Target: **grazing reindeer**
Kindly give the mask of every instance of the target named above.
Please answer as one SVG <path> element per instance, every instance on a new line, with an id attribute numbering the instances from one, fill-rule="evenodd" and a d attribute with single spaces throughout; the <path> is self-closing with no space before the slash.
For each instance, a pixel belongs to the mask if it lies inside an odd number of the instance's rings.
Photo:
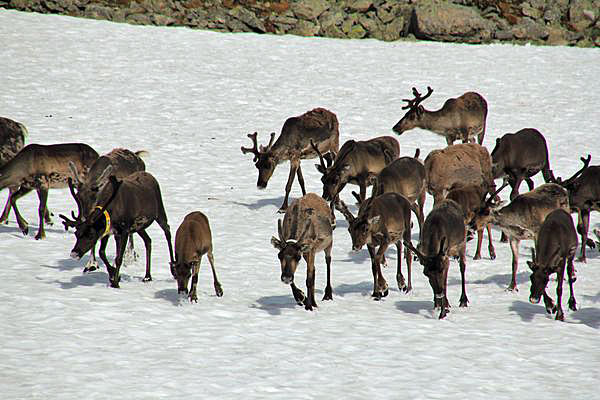
<path id="1" fill-rule="evenodd" d="M 423 96 L 413 87 L 413 93 L 414 99 L 404 99 L 408 104 L 401 109 L 408 110 L 402 118 L 392 129 L 399 135 L 406 131 L 416 128 L 428 130 L 445 137 L 448 145 L 452 145 L 455 140 L 462 140 L 463 143 L 474 142 L 476 135 L 478 143 L 482 144 L 485 133 L 488 108 L 486 100 L 479 94 L 474 92 L 467 92 L 457 98 L 449 98 L 438 111 L 429 111 L 419 104 L 433 93 L 432 87 L 427 87 L 427 94 Z"/>
<path id="2" fill-rule="evenodd" d="M 91 213 L 96 203 L 98 194 L 104 185 L 109 184 L 109 176 L 113 175 L 117 178 L 123 178 L 134 172 L 145 170 L 145 164 L 141 157 L 146 152 L 142 151 L 134 152 L 121 148 L 117 148 L 106 154 L 101 156 L 93 163 L 84 179 L 80 179 L 81 175 L 73 163 L 68 164 L 70 165 L 73 180 L 69 179 L 69 187 L 72 195 L 76 202 L 78 209 L 78 214 L 76 217 L 72 212 L 72 220 L 61 214 L 65 228 L 74 227 L 85 221 L 85 217 Z M 95 245 L 90 252 L 90 258 L 84 269 L 84 273 L 96 270 L 98 265 L 95 255 Z M 133 252 L 133 238 L 131 237 L 129 243 L 129 249 Z"/>
<path id="3" fill-rule="evenodd" d="M 323 184 L 323 198 L 328 201 L 334 201 L 348 182 L 360 186 L 360 203 L 366 198 L 366 189 L 383 168 L 399 156 L 399 144 L 395 138 L 388 136 L 383 136 L 364 141 L 358 141 L 350 140 L 344 143 L 336 157 L 332 166 L 326 167 L 323 157 L 316 147 L 313 147 L 320 159 L 320 164 L 316 165 L 318 171 L 323 174 L 321 180 Z"/>
<path id="4" fill-rule="evenodd" d="M 418 159 L 420 151 L 421 150 L 417 149 L 414 157 L 402 157 L 398 158 L 381 170 L 373 186 L 372 198 L 391 191 L 401 194 L 409 200 L 411 207 L 417 218 L 420 230 L 424 219 L 424 214 L 423 210 L 426 194 L 426 188 L 425 169 L 422 161 Z"/>
<path id="5" fill-rule="evenodd" d="M 257 132 L 247 135 L 253 142 L 253 148 L 240 147 L 243 154 L 250 153 L 254 154 L 255 165 L 259 172 L 257 184 L 258 189 L 264 189 L 278 164 L 286 160 L 290 160 L 290 171 L 285 190 L 286 190 L 284 201 L 278 212 L 285 212 L 288 205 L 288 197 L 296 174 L 303 194 L 306 194 L 305 186 L 300 163 L 301 159 L 315 158 L 317 155 L 311 145 L 311 141 L 315 143 L 321 153 L 337 152 L 339 145 L 339 124 L 335 114 L 323 108 L 316 108 L 300 116 L 288 118 L 283 125 L 280 135 L 274 143 L 275 133 L 271 133 L 270 143 L 265 147 L 257 145 Z"/>
<path id="6" fill-rule="evenodd" d="M 468 301 L 465 282 L 466 258 L 466 230 L 463 218 L 463 212 L 459 204 L 452 200 L 446 199 L 438 203 L 428 215 L 424 222 L 423 228 L 420 233 L 420 241 L 417 249 L 413 247 L 410 241 L 404 241 L 405 245 L 416 254 L 420 262 L 424 267 L 424 273 L 428 278 L 434 294 L 434 307 L 441 309 L 439 319 L 444 318 L 449 311 L 450 306 L 447 297 L 447 278 L 449 267 L 449 257 L 458 257 L 460 268 L 462 284 L 462 293 L 460 299 L 460 307 L 467 307 Z"/>
<path id="7" fill-rule="evenodd" d="M 206 253 L 211 266 L 213 277 L 213 282 L 216 296 L 220 297 L 223 296 L 222 286 L 218 280 L 214 264 L 211 229 L 210 228 L 208 219 L 202 212 L 197 211 L 187 214 L 183 221 L 177 230 L 175 240 L 175 261 L 171 268 L 175 273 L 178 285 L 178 293 L 188 293 L 188 283 L 191 276 L 192 278 L 191 289 L 189 293 L 190 302 L 197 302 L 197 289 L 198 275 L 202 256 Z"/>
<path id="8" fill-rule="evenodd" d="M 381 265 L 385 263 L 385 253 L 390 244 L 395 244 L 397 249 L 397 269 L 396 278 L 399 289 L 407 293 L 412 290 L 411 271 L 412 258 L 409 250 L 405 249 L 405 255 L 408 273 L 408 286 L 401 271 L 402 241 L 411 241 L 411 202 L 400 194 L 393 192 L 388 192 L 381 195 L 369 198 L 361 204 L 357 217 L 355 219 L 341 199 L 338 203 L 338 207 L 349 223 L 348 229 L 352 239 L 352 251 L 358 251 L 366 244 L 370 255 L 374 282 L 372 296 L 377 300 L 388 295 L 388 285 L 381 271 Z"/>
<path id="9" fill-rule="evenodd" d="M 12 158 L 23 148 L 25 139 L 28 134 L 26 127 L 20 123 L 4 117 L 0 117 L 0 167 L 4 166 Z M 0 222 L 8 223 L 8 219 L 11 207 L 10 206 L 10 199 L 13 194 L 18 188 L 9 188 L 9 196 L 1 216 L 0 217 Z M 49 214 L 47 211 L 47 222 L 49 222 Z"/>
<path id="10" fill-rule="evenodd" d="M 581 249 L 578 261 L 586 262 L 586 246 L 595 247 L 595 243 L 588 239 L 590 212 L 594 210 L 600 212 L 600 166 L 588 166 L 591 159 L 589 154 L 587 159 L 581 158 L 581 160 L 584 164 L 583 168 L 577 172 L 571 177 L 565 181 L 559 180 L 556 182 L 568 190 L 569 194 L 569 204 L 572 212 L 578 212 L 578 220 L 577 231 L 581 236 Z"/>
<path id="11" fill-rule="evenodd" d="M 315 253 L 324 250 L 327 267 L 327 284 L 323 300 L 332 300 L 331 273 L 331 253 L 333 241 L 333 228 L 336 222 L 332 217 L 332 212 L 326 202 L 319 196 L 313 193 L 309 193 L 294 201 L 286 212 L 283 221 L 278 220 L 278 238 L 272 237 L 271 242 L 274 247 L 279 250 L 278 256 L 281 266 L 281 279 L 283 283 L 290 285 L 296 302 L 300 305 L 304 304 L 306 310 L 311 310 L 317 306 L 314 295 L 315 271 Z M 307 276 L 306 280 L 307 296 L 294 284 L 294 274 L 302 255 L 307 265 Z"/>
<path id="12" fill-rule="evenodd" d="M 152 222 L 156 221 L 164 232 L 168 246 L 171 265 L 174 265 L 171 236 L 166 214 L 162 200 L 159 184 L 152 175 L 141 170 L 119 180 L 112 175 L 109 179 L 110 184 L 104 186 L 98 194 L 97 205 L 83 223 L 77 225 L 75 234 L 77 239 L 71 253 L 72 258 L 79 259 L 94 246 L 97 241 L 101 240 L 99 252 L 100 257 L 106 266 L 109 274 L 109 282 L 112 287 L 118 288 L 120 279 L 119 273 L 128 239 L 132 233 L 137 233 L 143 239 L 146 250 L 146 274 L 142 281 L 151 281 L 151 239 L 145 230 Z M 114 234 L 116 249 L 115 267 L 111 266 L 106 256 L 105 251 L 110 233 Z"/>
<path id="13" fill-rule="evenodd" d="M 482 188 L 487 191 L 493 191 L 495 187 L 492 175 L 491 158 L 486 148 L 477 144 L 458 144 L 449 146 L 441 150 L 434 150 L 429 153 L 424 162 L 426 174 L 427 190 L 434 198 L 434 206 L 445 197 L 450 190 L 470 186 L 477 186 Z"/>
<path id="14" fill-rule="evenodd" d="M 0 169 L 0 189 L 20 187 L 10 198 L 11 205 L 15 212 L 18 224 L 23 234 L 28 235 L 28 223 L 20 214 L 16 206 L 16 202 L 20 197 L 34 189 L 38 192 L 40 203 L 38 210 L 39 220 L 39 230 L 34 239 L 45 239 L 44 223 L 48 193 L 49 188 L 65 188 L 70 175 L 69 163 L 72 162 L 82 174 L 86 174 L 93 163 L 98 157 L 98 153 L 88 145 L 80 143 L 46 145 L 32 144 L 26 146 L 12 159 Z"/>
<path id="15" fill-rule="evenodd" d="M 494 179 L 507 177 L 512 190 L 510 194 L 510 199 L 513 200 L 519 193 L 519 187 L 524 179 L 527 183 L 529 190 L 533 190 L 534 185 L 531 177 L 542 171 L 545 183 L 554 182 L 554 177 L 549 165 L 547 145 L 544 136 L 537 129 L 527 128 L 514 133 L 508 133 L 496 140 L 496 144 L 491 154 L 492 160 L 492 172 Z"/>
<path id="16" fill-rule="evenodd" d="M 535 252 L 532 248 L 532 261 L 527 263 L 532 271 L 531 278 L 530 303 L 538 304 L 543 294 L 546 310 L 549 314 L 556 312 L 556 320 L 564 321 L 564 314 L 562 308 L 562 288 L 566 263 L 570 290 L 570 297 L 568 303 L 569 309 L 576 311 L 576 300 L 574 295 L 573 284 L 575 280 L 573 261 L 576 251 L 577 243 L 577 235 L 570 214 L 562 209 L 556 209 L 547 215 L 540 229 L 535 245 Z M 549 280 L 549 275 L 557 273 L 557 302 L 555 306 L 551 298 L 547 295 L 545 290 Z"/>
<path id="17" fill-rule="evenodd" d="M 479 212 L 484 219 L 500 227 L 503 232 L 508 236 L 512 254 L 512 278 L 507 290 L 512 291 L 518 291 L 516 280 L 518 268 L 519 246 L 521 240 L 536 240 L 539 231 L 547 215 L 556 209 L 560 208 L 568 212 L 570 210 L 567 190 L 555 183 L 548 183 L 539 186 L 533 190 L 517 196 L 507 205 L 497 210 L 492 208 L 491 197 L 485 204 L 487 205 Z"/>

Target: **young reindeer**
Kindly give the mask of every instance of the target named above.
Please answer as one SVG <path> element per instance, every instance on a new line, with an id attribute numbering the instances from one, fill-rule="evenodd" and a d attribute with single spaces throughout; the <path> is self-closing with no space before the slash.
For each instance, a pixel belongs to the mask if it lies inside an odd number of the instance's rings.
<path id="1" fill-rule="evenodd" d="M 324 251 L 327 268 L 327 283 L 323 300 L 332 300 L 331 273 L 331 253 L 333 242 L 333 228 L 336 222 L 332 217 L 332 213 L 326 202 L 319 196 L 313 193 L 309 193 L 301 198 L 295 200 L 286 212 L 282 223 L 281 219 L 278 220 L 278 238 L 272 237 L 271 242 L 274 247 L 279 250 L 278 256 L 281 267 L 281 281 L 291 286 L 294 298 L 299 305 L 304 304 L 306 310 L 312 310 L 317 306 L 314 295 L 315 271 L 315 254 L 320 251 Z M 301 257 L 303 257 L 307 265 L 307 276 L 306 280 L 307 296 L 294 284 L 294 275 Z"/>
<path id="2" fill-rule="evenodd" d="M 44 222 L 46 218 L 48 190 L 52 188 L 65 188 L 71 175 L 69 167 L 70 161 L 74 164 L 82 175 L 86 174 L 93 163 L 98 157 L 98 153 L 88 145 L 79 143 L 46 145 L 32 144 L 25 146 L 19 153 L 0 169 L 0 190 L 7 188 L 19 188 L 10 198 L 10 203 L 16 214 L 18 224 L 23 234 L 28 235 L 28 223 L 21 215 L 16 206 L 16 201 L 21 197 L 34 189 L 38 192 L 40 203 L 38 208 L 39 228 L 35 238 L 37 240 L 45 238 Z"/>
<path id="3" fill-rule="evenodd" d="M 352 239 L 352 251 L 358 251 L 366 244 L 370 255 L 374 282 L 372 296 L 377 300 L 388 295 L 388 285 L 381 271 L 381 265 L 385 263 L 385 252 L 391 244 L 395 244 L 397 249 L 397 269 L 396 278 L 399 289 L 407 293 L 412 290 L 411 269 L 412 259 L 409 249 L 405 250 L 408 278 L 408 285 L 401 271 L 402 241 L 411 241 L 411 202 L 400 194 L 395 192 L 388 192 L 378 196 L 369 198 L 361 204 L 357 218 L 352 215 L 344 203 L 340 199 L 337 206 L 349 222 L 348 230 Z"/>
<path id="4" fill-rule="evenodd" d="M 12 158 L 23 148 L 25 139 L 28 134 L 26 127 L 22 124 L 8 118 L 0 117 L 0 167 L 4 166 Z M 0 219 L 0 223 L 8 223 L 8 219 L 11 207 L 10 204 L 10 199 L 13 194 L 18 188 L 9 188 L 9 195 Z M 49 217 L 49 212 L 46 210 L 46 222 L 50 222 Z"/>
<path id="5" fill-rule="evenodd" d="M 364 141 L 358 141 L 350 140 L 344 143 L 331 166 L 327 167 L 320 151 L 314 145 L 313 148 L 319 157 L 321 163 L 316 165 L 317 170 L 323 175 L 321 179 L 323 186 L 323 199 L 333 202 L 348 182 L 358 185 L 360 189 L 359 202 L 363 202 L 366 197 L 366 189 L 385 166 L 389 164 L 399 156 L 399 144 L 395 138 L 388 136 L 382 136 Z"/>
<path id="6" fill-rule="evenodd" d="M 427 276 L 434 294 L 434 308 L 440 308 L 439 319 L 443 319 L 449 311 L 450 306 L 447 297 L 447 278 L 449 267 L 449 257 L 459 257 L 462 286 L 462 293 L 460 299 L 460 307 L 467 307 L 468 301 L 465 282 L 466 258 L 466 230 L 463 218 L 463 212 L 459 204 L 452 200 L 446 199 L 438 203 L 428 215 L 424 222 L 423 228 L 420 233 L 420 241 L 417 249 L 413 247 L 410 241 L 403 242 L 407 247 L 416 254 L 420 262 L 424 267 L 423 273 Z"/>
<path id="7" fill-rule="evenodd" d="M 287 118 L 281 130 L 281 134 L 273 144 L 275 133 L 271 133 L 271 138 L 269 143 L 266 147 L 257 145 L 257 132 L 247 135 L 253 142 L 253 148 L 240 147 L 243 154 L 250 153 L 254 154 L 253 160 L 259 172 L 257 183 L 258 189 L 264 189 L 278 164 L 290 160 L 290 171 L 285 190 L 285 197 L 279 212 L 284 213 L 288 206 L 288 200 L 291 187 L 296 175 L 304 196 L 306 192 L 300 162 L 303 159 L 315 158 L 317 154 L 311 145 L 311 141 L 315 143 L 321 153 L 331 152 L 336 153 L 339 146 L 339 124 L 335 114 L 323 108 L 316 108 L 297 117 Z"/>
<path id="8" fill-rule="evenodd" d="M 73 258 L 79 259 L 94 246 L 97 241 L 101 240 L 99 254 L 101 259 L 107 267 L 110 285 L 115 288 L 119 287 L 120 277 L 119 273 L 128 239 L 131 234 L 136 233 L 143 239 L 146 250 L 146 274 L 142 281 L 151 281 L 151 240 L 146 231 L 147 227 L 156 221 L 164 232 L 168 246 L 171 265 L 174 265 L 170 229 L 162 200 L 159 184 L 151 174 L 140 170 L 120 180 L 113 176 L 109 177 L 109 182 L 100 189 L 97 199 L 97 205 L 82 223 L 77 225 L 75 234 L 77 240 L 71 252 Z M 105 252 L 110 232 L 114 235 L 117 250 L 114 268 L 108 261 Z M 172 268 L 171 273 L 176 276 Z"/>
<path id="9" fill-rule="evenodd" d="M 482 144 L 485 133 L 488 108 L 486 100 L 479 94 L 475 92 L 467 92 L 457 98 L 449 98 L 440 109 L 435 111 L 427 111 L 420 103 L 429 97 L 433 91 L 432 87 L 427 87 L 427 93 L 424 97 L 413 86 L 412 90 L 414 99 L 404 99 L 408 104 L 401 109 L 408 110 L 402 118 L 392 129 L 399 135 L 406 131 L 416 128 L 428 130 L 445 137 L 448 145 L 452 145 L 455 140 L 462 140 L 463 143 L 474 142 L 476 137 L 479 144 Z"/>
<path id="10" fill-rule="evenodd" d="M 214 287 L 216 296 L 220 297 L 223 296 L 223 290 L 216 273 L 214 262 L 211 231 L 208 219 L 202 212 L 196 211 L 186 215 L 183 221 L 177 230 L 175 240 L 175 262 L 171 265 L 171 269 L 175 271 L 178 287 L 178 293 L 188 293 L 188 283 L 191 276 L 192 280 L 191 289 L 189 293 L 190 302 L 197 302 L 197 287 L 198 277 L 202 256 L 206 253 L 212 270 Z"/>
<path id="11" fill-rule="evenodd" d="M 568 303 L 569 309 L 576 311 L 576 300 L 574 295 L 573 284 L 575 280 L 573 262 L 577 246 L 577 235 L 570 214 L 562 209 L 556 209 L 547 215 L 540 229 L 535 245 L 535 252 L 532 248 L 532 261 L 527 263 L 532 271 L 531 277 L 530 302 L 534 304 L 538 304 L 543 294 L 546 309 L 547 313 L 556 313 L 556 320 L 564 321 L 564 314 L 562 308 L 562 288 L 566 263 L 570 291 L 570 297 Z M 557 273 L 557 302 L 555 306 L 551 298 L 547 295 L 545 290 L 549 280 L 549 275 Z"/>

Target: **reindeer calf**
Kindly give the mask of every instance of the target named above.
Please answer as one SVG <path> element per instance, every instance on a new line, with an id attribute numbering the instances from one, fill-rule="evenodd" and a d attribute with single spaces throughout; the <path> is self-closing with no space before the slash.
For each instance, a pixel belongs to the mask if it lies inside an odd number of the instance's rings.
<path id="1" fill-rule="evenodd" d="M 197 287 L 198 277 L 202 256 L 206 253 L 212 270 L 214 287 L 216 296 L 220 297 L 223 296 L 222 286 L 218 280 L 214 264 L 212 237 L 208 219 L 203 213 L 197 211 L 187 214 L 183 221 L 177 230 L 175 240 L 175 262 L 171 265 L 172 273 L 176 277 L 178 286 L 178 293 L 188 293 L 188 284 L 190 277 L 192 278 L 191 289 L 189 292 L 189 298 L 191 302 L 197 302 Z"/>

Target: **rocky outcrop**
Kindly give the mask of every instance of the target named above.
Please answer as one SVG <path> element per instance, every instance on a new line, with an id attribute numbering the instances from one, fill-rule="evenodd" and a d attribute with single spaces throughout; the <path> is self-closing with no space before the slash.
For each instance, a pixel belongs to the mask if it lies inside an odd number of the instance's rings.
<path id="1" fill-rule="evenodd" d="M 407 38 L 470 43 L 485 43 L 498 41 L 558 45 L 600 46 L 600 0 L 456 0 L 452 1 L 434 0 L 278 0 L 269 1 L 251 0 L 0 0 L 0 7 L 45 13 L 54 13 L 137 24 L 176 26 L 232 32 L 249 32 L 344 38 L 372 38 L 391 41 Z"/>

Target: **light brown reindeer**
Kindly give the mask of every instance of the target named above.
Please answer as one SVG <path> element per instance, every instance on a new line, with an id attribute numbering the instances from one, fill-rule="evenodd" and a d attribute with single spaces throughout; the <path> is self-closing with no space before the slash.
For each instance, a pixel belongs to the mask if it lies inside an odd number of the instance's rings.
<path id="1" fill-rule="evenodd" d="M 86 174 L 92 164 L 98 157 L 98 153 L 88 145 L 80 143 L 46 145 L 32 144 L 26 146 L 12 159 L 0 169 L 0 190 L 7 187 L 11 188 L 20 187 L 10 198 L 11 205 L 16 215 L 18 224 L 23 234 L 28 235 L 28 223 L 20 214 L 16 206 L 16 202 L 20 197 L 34 189 L 38 192 L 40 203 L 38 208 L 39 226 L 35 239 L 41 239 L 45 238 L 44 224 L 48 192 L 49 188 L 62 188 L 66 187 L 71 176 L 69 162 L 73 163 L 81 174 Z"/>
<path id="2" fill-rule="evenodd" d="M 279 250 L 278 256 L 281 267 L 281 281 L 291 286 L 294 298 L 299 305 L 304 305 L 306 310 L 313 310 L 317 305 L 314 295 L 315 271 L 315 256 L 317 252 L 324 251 L 327 268 L 327 283 L 323 300 L 332 300 L 331 273 L 331 253 L 333 242 L 333 228 L 335 224 L 331 210 L 323 198 L 313 193 L 309 193 L 301 198 L 295 200 L 286 212 L 283 221 L 278 220 L 278 237 L 272 237 L 271 242 L 274 247 Z M 294 283 L 294 275 L 301 257 L 303 257 L 307 265 L 307 276 L 306 280 L 307 292 L 306 296 Z"/>
<path id="3" fill-rule="evenodd" d="M 292 185 L 296 175 L 304 196 L 306 192 L 300 163 L 301 159 L 308 159 L 318 157 L 311 145 L 311 141 L 317 145 L 319 151 L 323 154 L 330 152 L 337 153 L 339 145 L 339 125 L 336 115 L 330 111 L 323 108 L 316 108 L 299 116 L 288 118 L 281 129 L 281 133 L 274 143 L 275 133 L 271 133 L 271 137 L 268 145 L 258 147 L 257 140 L 257 132 L 247 135 L 253 142 L 253 148 L 240 147 L 243 154 L 250 153 L 254 154 L 255 165 L 259 172 L 257 183 L 258 189 L 264 189 L 278 164 L 290 160 L 290 171 L 285 190 L 285 198 L 278 212 L 285 212 L 288 206 L 288 200 Z"/>
<path id="4" fill-rule="evenodd" d="M 451 98 L 446 101 L 440 110 L 432 111 L 427 110 L 419 104 L 429 97 L 433 91 L 432 87 L 427 88 L 427 94 L 423 96 L 413 87 L 413 93 L 414 99 L 404 99 L 408 104 L 401 108 L 408 110 L 401 120 L 393 127 L 393 131 L 399 135 L 408 130 L 419 128 L 431 131 L 446 138 L 447 144 L 452 145 L 455 140 L 462 140 L 463 143 L 474 142 L 476 137 L 479 144 L 482 144 L 485 133 L 488 108 L 486 100 L 479 94 L 475 92 L 467 92 L 457 98 Z"/>
<path id="5" fill-rule="evenodd" d="M 220 297 L 223 296 L 223 290 L 217 276 L 214 264 L 212 236 L 208 219 L 202 212 L 196 211 L 188 214 L 183 221 L 177 230 L 175 240 L 175 261 L 171 268 L 175 271 L 175 275 L 178 285 L 178 293 L 188 293 L 188 284 L 190 277 L 192 278 L 191 289 L 189 292 L 189 298 L 191 302 L 197 302 L 197 287 L 198 277 L 202 256 L 206 254 L 212 269 L 214 287 L 216 296 Z"/>

